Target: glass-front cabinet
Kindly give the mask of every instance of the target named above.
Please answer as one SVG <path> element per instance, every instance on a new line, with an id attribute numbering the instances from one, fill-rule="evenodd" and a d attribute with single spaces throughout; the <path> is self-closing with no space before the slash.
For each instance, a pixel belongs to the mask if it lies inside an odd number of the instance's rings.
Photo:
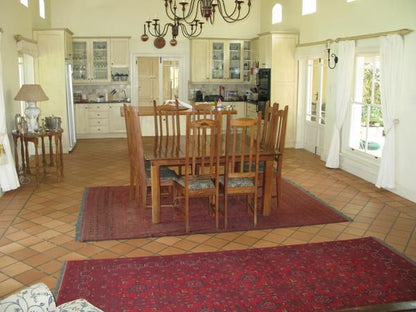
<path id="1" fill-rule="evenodd" d="M 212 54 L 211 52 L 212 57 L 211 62 L 212 63 L 211 70 L 212 70 L 211 77 L 213 79 L 224 79 L 224 70 L 225 56 L 224 49 L 225 51 L 225 46 L 224 42 L 214 42 L 211 44 L 212 50 Z"/>
<path id="2" fill-rule="evenodd" d="M 235 41 L 229 41 L 227 40 L 221 41 L 211 40 L 211 79 L 215 81 L 231 81 L 240 82 L 243 80 L 242 77 L 243 60 L 242 55 L 243 41 L 239 40 Z"/>
<path id="3" fill-rule="evenodd" d="M 242 59 L 241 55 L 242 53 L 242 43 L 240 42 L 230 42 L 228 47 L 229 49 L 229 77 L 227 78 L 232 79 L 241 80 L 241 71 L 242 65 L 241 67 Z"/>
<path id="4" fill-rule="evenodd" d="M 109 43 L 107 39 L 100 40 L 88 39 L 82 40 L 73 40 L 73 78 L 74 82 L 84 83 L 95 82 L 106 82 L 110 80 L 109 59 Z"/>
<path id="5" fill-rule="evenodd" d="M 215 39 L 193 39 L 191 42 L 191 78 L 193 82 L 237 83 L 250 82 L 251 77 L 252 57 L 252 48 L 250 40 L 237 40 Z"/>

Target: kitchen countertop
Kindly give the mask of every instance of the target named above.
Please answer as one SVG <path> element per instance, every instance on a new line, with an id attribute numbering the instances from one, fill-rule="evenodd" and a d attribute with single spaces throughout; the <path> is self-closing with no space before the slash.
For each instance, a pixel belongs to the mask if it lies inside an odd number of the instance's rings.
<path id="1" fill-rule="evenodd" d="M 96 101 L 93 100 L 89 101 L 74 101 L 74 104 L 101 104 L 118 103 L 123 103 L 130 104 L 131 102 L 132 101 L 116 100 L 100 101 Z"/>

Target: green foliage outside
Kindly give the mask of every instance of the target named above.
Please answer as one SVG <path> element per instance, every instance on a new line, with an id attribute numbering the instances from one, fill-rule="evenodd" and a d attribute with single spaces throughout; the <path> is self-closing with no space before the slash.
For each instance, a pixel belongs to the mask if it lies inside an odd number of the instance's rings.
<path id="1" fill-rule="evenodd" d="M 375 106 L 370 106 L 364 105 L 362 111 L 362 124 L 364 127 L 367 123 L 371 126 L 383 126 L 382 112 L 381 107 L 380 80 L 380 68 L 374 68 L 374 63 L 367 63 L 364 70 L 363 85 L 363 98 L 362 100 L 364 104 L 375 104 Z"/>

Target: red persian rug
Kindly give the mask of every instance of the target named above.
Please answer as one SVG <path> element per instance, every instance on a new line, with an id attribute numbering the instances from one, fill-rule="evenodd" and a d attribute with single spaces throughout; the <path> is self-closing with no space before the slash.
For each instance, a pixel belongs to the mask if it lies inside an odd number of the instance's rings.
<path id="1" fill-rule="evenodd" d="M 129 201 L 129 186 L 118 186 L 116 187 L 92 187 L 85 190 L 80 214 L 77 225 L 76 241 L 90 241 L 137 238 L 179 235 L 186 235 L 184 218 L 172 208 L 161 208 L 161 223 L 153 224 L 151 218 L 151 209 L 137 209 L 133 202 Z M 272 209 L 272 214 L 266 217 L 262 216 L 260 206 L 257 227 L 253 227 L 253 217 L 247 210 L 244 196 L 232 198 L 229 205 L 229 221 L 227 231 L 238 231 L 254 229 L 263 229 L 289 227 L 332 223 L 349 221 L 349 219 L 310 194 L 290 182 L 283 180 L 282 189 L 282 200 L 280 209 Z M 223 225 L 218 230 L 215 225 L 215 218 L 208 215 L 208 199 L 191 199 L 190 225 L 191 234 L 200 233 L 210 233 L 223 232 Z"/>
<path id="2" fill-rule="evenodd" d="M 63 276 L 57 284 L 57 305 L 79 298 L 84 298 L 104 311 L 260 311 L 330 311 L 368 305 L 416 300 L 416 266 L 373 238 L 363 238 L 350 240 L 243 250 L 134 258 L 69 261 L 64 265 Z"/>

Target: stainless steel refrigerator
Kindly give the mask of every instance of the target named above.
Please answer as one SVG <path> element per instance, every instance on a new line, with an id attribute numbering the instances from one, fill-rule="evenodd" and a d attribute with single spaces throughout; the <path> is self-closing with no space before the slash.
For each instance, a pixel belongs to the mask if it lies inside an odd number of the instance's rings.
<path id="1" fill-rule="evenodd" d="M 68 132 L 68 150 L 69 152 L 73 150 L 76 144 L 75 116 L 73 96 L 72 77 L 72 65 L 69 61 L 65 63 L 66 87 L 66 96 L 67 118 L 67 129 L 63 129 Z"/>

